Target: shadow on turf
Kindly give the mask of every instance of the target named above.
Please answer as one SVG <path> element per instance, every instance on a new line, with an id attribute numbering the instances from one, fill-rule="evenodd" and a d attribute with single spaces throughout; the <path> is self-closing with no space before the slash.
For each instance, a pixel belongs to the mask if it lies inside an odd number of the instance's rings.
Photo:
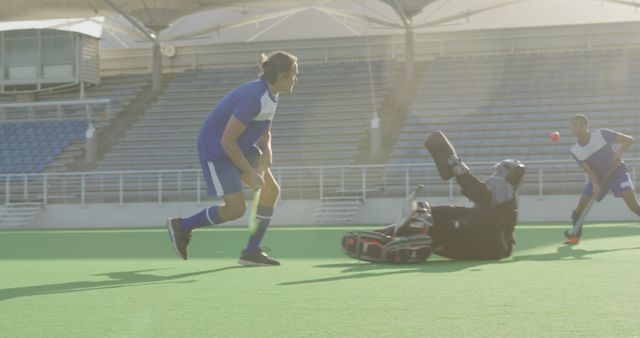
<path id="1" fill-rule="evenodd" d="M 219 272 L 239 268 L 245 268 L 242 266 L 235 265 L 226 267 L 215 269 L 164 276 L 145 274 L 143 272 L 155 271 L 160 269 L 154 269 L 130 271 L 106 273 L 93 276 L 105 276 L 111 279 L 104 281 L 84 281 L 42 285 L 16 288 L 0 289 L 0 301 L 16 298 L 33 296 L 97 290 L 109 289 L 133 286 L 153 284 L 172 283 L 189 283 L 196 280 L 190 280 L 178 281 L 179 279 Z"/>
<path id="2" fill-rule="evenodd" d="M 328 264 L 314 266 L 317 268 L 345 268 L 342 272 L 345 275 L 307 280 L 287 282 L 280 283 L 281 286 L 338 281 L 340 280 L 366 278 L 407 273 L 434 273 L 455 272 L 486 265 L 515 263 L 522 261 L 555 261 L 564 260 L 591 259 L 590 255 L 595 255 L 599 254 L 619 251 L 638 250 L 640 247 L 609 249 L 611 250 L 592 250 L 590 251 L 570 246 L 563 245 L 558 247 L 555 253 L 551 253 L 528 255 L 517 255 L 505 260 L 495 261 L 480 260 L 474 261 L 433 260 L 423 264 L 400 265 L 388 264 L 376 264 L 357 261 L 350 263 Z M 477 271 L 477 269 L 470 269 L 467 271 Z M 378 272 L 383 270 L 391 270 L 384 272 Z"/>
<path id="3" fill-rule="evenodd" d="M 498 263 L 505 263 L 521 261 L 542 261 L 565 260 L 591 259 L 590 255 L 605 253 L 620 251 L 636 250 L 640 249 L 640 247 L 620 248 L 605 250 L 586 250 L 573 246 L 562 245 L 558 247 L 556 253 L 552 253 L 529 255 L 517 255 L 512 258 L 512 260 L 499 261 Z"/>

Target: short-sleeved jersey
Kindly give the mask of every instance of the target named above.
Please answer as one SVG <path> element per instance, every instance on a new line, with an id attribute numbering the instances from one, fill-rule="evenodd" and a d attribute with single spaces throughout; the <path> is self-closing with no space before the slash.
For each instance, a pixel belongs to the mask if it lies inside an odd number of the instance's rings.
<path id="1" fill-rule="evenodd" d="M 590 167 L 599 179 L 602 179 L 611 168 L 613 164 L 614 150 L 612 145 L 616 140 L 618 136 L 618 133 L 609 129 L 597 129 L 590 132 L 590 139 L 588 143 L 584 145 L 580 145 L 578 142 L 571 147 L 571 154 L 578 163 L 586 162 Z"/>
<path id="2" fill-rule="evenodd" d="M 229 158 L 221 144 L 222 135 L 232 115 L 247 127 L 238 138 L 237 142 L 243 154 L 255 145 L 270 125 L 276 110 L 278 96 L 272 96 L 269 92 L 267 82 L 262 80 L 255 80 L 240 85 L 230 92 L 215 106 L 206 119 L 199 133 L 197 143 L 198 151 L 201 158 L 207 160 L 214 160 L 222 158 Z"/>

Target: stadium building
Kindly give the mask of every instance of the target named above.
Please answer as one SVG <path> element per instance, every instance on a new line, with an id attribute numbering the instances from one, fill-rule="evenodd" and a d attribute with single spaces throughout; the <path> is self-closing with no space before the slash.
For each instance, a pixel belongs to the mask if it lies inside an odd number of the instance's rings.
<path id="1" fill-rule="evenodd" d="M 623 1 L 473 1 L 302 1 L 180 1 L 141 1 L 27 0 L 13 3 L 0 13 L 0 154 L 0 228 L 97 227 L 159 227 L 167 216 L 190 214 L 216 201 L 207 197 L 194 142 L 203 119 L 228 90 L 256 76 L 260 52 L 284 49 L 300 57 L 300 74 L 294 95 L 282 95 L 273 125 L 274 173 L 282 188 L 281 201 L 273 220 L 274 225 L 392 223 L 405 196 L 418 184 L 426 184 L 422 197 L 434 203 L 467 203 L 453 183 L 441 181 L 422 141 L 434 130 L 444 130 L 477 175 L 490 175 L 492 164 L 504 158 L 518 158 L 528 166 L 521 192 L 521 222 L 548 221 L 570 222 L 570 212 L 586 178 L 568 152 L 573 141 L 569 121 L 574 114 L 587 113 L 594 128 L 607 127 L 632 135 L 640 134 L 639 101 L 635 92 L 640 79 L 640 24 L 634 3 Z M 625 220 L 634 218 L 611 197 L 593 212 L 592 219 Z M 636 179 L 638 146 L 624 155 L 631 173 Z M 548 136 L 554 130 L 563 136 L 553 143 Z M 246 225 L 246 217 L 230 224 Z"/>

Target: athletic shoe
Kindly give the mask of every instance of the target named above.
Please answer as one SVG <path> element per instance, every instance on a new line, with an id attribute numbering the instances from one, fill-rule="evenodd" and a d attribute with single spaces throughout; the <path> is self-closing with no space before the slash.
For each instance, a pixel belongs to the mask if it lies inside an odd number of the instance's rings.
<path id="1" fill-rule="evenodd" d="M 276 266 L 280 265 L 280 262 L 274 259 L 268 255 L 260 248 L 252 252 L 248 252 L 246 249 L 242 251 L 241 255 L 238 261 L 239 264 L 246 266 Z"/>
<path id="2" fill-rule="evenodd" d="M 188 253 L 187 248 L 189 244 L 191 237 L 191 230 L 185 230 L 180 227 L 180 218 L 169 218 L 166 223 L 168 230 L 172 246 L 179 257 L 187 261 Z"/>
<path id="3" fill-rule="evenodd" d="M 579 244 L 580 240 L 580 238 L 579 236 L 571 235 L 573 236 L 569 236 L 563 243 L 563 244 L 570 245 L 575 245 Z"/>

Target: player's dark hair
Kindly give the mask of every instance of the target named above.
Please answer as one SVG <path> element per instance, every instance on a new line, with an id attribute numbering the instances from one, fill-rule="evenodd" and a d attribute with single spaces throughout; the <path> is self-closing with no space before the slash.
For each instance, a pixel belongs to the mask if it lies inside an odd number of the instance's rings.
<path id="1" fill-rule="evenodd" d="M 288 72 L 292 70 L 294 64 L 297 64 L 297 57 L 289 53 L 282 51 L 278 51 L 268 54 L 265 53 L 261 54 L 262 61 L 260 67 L 260 79 L 272 84 L 274 84 L 277 80 L 279 75 L 284 72 Z"/>
<path id="2" fill-rule="evenodd" d="M 588 124 L 588 118 L 583 114 L 575 114 L 571 120 L 572 121 L 578 120 L 582 120 L 585 124 Z"/>

